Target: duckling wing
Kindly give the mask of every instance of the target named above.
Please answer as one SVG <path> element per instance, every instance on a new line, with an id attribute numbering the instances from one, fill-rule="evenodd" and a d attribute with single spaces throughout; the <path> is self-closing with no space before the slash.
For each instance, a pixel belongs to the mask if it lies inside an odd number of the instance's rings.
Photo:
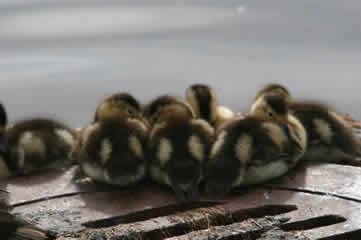
<path id="1" fill-rule="evenodd" d="M 250 165 L 258 165 L 265 164 L 270 162 L 275 161 L 281 158 L 283 158 L 287 155 L 289 154 L 281 152 L 280 151 L 270 146 L 263 146 L 263 147 L 258 149 L 253 152 L 252 159 L 250 163 Z"/>

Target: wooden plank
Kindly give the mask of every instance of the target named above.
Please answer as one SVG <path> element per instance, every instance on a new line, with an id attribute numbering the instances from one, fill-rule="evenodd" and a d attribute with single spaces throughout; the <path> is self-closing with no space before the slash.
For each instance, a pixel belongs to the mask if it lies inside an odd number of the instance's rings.
<path id="1" fill-rule="evenodd" d="M 304 164 L 306 165 L 301 165 L 283 177 L 274 181 L 270 186 L 277 188 L 287 188 L 311 191 L 312 192 L 321 192 L 340 196 L 356 200 L 361 202 L 361 168 L 359 167 L 346 166 L 335 164 Z"/>
<path id="2" fill-rule="evenodd" d="M 38 223 L 39 227 L 61 233 L 83 229 L 82 223 L 132 213 L 147 209 L 161 207 L 166 205 L 175 204 L 175 197 L 170 192 L 164 191 L 157 191 L 157 187 L 151 188 L 153 190 L 140 186 L 135 189 L 109 192 L 94 192 L 44 201 L 34 203 L 13 208 L 13 213 L 18 213 L 27 219 Z M 52 218 L 56 218 L 55 222 L 51 221 Z M 60 218 L 63 224 L 59 222 Z M 42 217 L 39 218 L 40 213 Z"/>
<path id="3" fill-rule="evenodd" d="M 72 179 L 76 168 L 74 167 L 66 171 L 60 170 L 51 170 L 53 171 L 39 173 L 35 175 L 14 177 L 8 180 L 4 180 L 0 182 L 0 188 L 5 190 L 12 194 L 9 195 L 9 204 L 14 205 L 23 203 L 29 201 L 33 201 L 39 199 L 46 198 L 50 198 L 59 195 L 64 195 L 76 192 L 83 191 L 91 191 L 91 189 L 80 189 L 80 187 L 72 182 Z"/>
<path id="4" fill-rule="evenodd" d="M 50 172 L 35 176 L 13 178 L 6 182 L 6 190 L 10 192 L 10 203 L 15 206 L 13 211 L 36 223 L 41 227 L 61 233 L 67 233 L 84 229 L 83 223 L 110 218 L 127 216 L 135 213 L 134 221 L 146 210 L 176 205 L 174 195 L 168 188 L 164 188 L 155 184 L 145 183 L 127 188 L 116 188 L 105 185 L 89 183 L 78 184 L 73 182 L 74 169 L 64 172 Z M 304 231 L 305 235 L 312 238 L 328 236 L 337 233 L 356 230 L 360 228 L 361 224 L 359 217 L 361 198 L 361 168 L 329 164 L 315 166 L 301 166 L 286 176 L 269 185 L 249 188 L 248 192 L 232 194 L 225 199 L 226 203 L 219 205 L 217 209 L 227 212 L 238 212 L 248 208 L 253 208 L 265 205 L 275 205 L 286 204 L 297 205 L 299 210 L 286 214 L 292 218 L 292 222 L 306 220 L 310 218 L 333 214 L 343 216 L 347 219 L 347 223 L 340 223 L 316 229 Z M 155 224 L 149 225 L 157 228 L 168 225 L 172 226 L 170 221 L 164 221 L 165 225 Z M 150 222 L 156 219 L 157 215 L 148 215 Z M 175 220 L 179 222 L 185 221 L 183 215 Z"/>

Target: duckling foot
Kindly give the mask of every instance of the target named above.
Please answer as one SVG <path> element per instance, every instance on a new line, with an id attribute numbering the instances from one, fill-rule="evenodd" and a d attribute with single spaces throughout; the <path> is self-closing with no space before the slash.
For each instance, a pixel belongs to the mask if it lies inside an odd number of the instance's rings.
<path id="1" fill-rule="evenodd" d="M 230 191 L 231 190 L 231 186 L 229 186 L 222 184 L 211 184 L 209 183 L 205 185 L 205 189 L 204 190 L 207 198 L 217 200 L 223 199 Z"/>
<path id="2" fill-rule="evenodd" d="M 87 184 L 91 182 L 93 182 L 93 180 L 89 177 L 85 175 L 84 171 L 79 167 L 75 170 L 73 177 L 72 176 L 72 181 L 77 184 Z"/>
<path id="3" fill-rule="evenodd" d="M 181 184 L 177 185 L 173 185 L 172 188 L 176 195 L 177 200 L 180 202 L 189 202 L 198 201 L 200 197 L 199 191 L 198 184 L 180 185 Z"/>
<path id="4" fill-rule="evenodd" d="M 321 144 L 322 143 L 321 139 L 315 139 L 309 142 L 310 147 L 311 146 L 316 146 Z"/>
<path id="5" fill-rule="evenodd" d="M 180 186 L 172 184 L 172 188 L 176 195 L 177 201 L 180 201 L 178 202 L 182 203 L 186 202 L 187 198 L 186 199 L 186 194 L 180 187 Z"/>
<path id="6" fill-rule="evenodd" d="M 194 183 L 196 184 L 191 184 L 191 185 L 188 191 L 188 199 L 191 201 L 198 201 L 200 197 L 198 184 Z"/>

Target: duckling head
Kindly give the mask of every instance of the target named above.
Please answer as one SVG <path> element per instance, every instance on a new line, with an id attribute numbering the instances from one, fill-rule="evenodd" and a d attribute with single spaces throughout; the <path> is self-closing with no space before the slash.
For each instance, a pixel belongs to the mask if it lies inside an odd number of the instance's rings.
<path id="1" fill-rule="evenodd" d="M 184 101 L 178 98 L 165 95 L 167 96 L 162 96 L 156 99 L 146 106 L 144 110 L 144 115 L 147 120 L 151 126 L 157 123 L 161 123 L 166 121 L 180 119 L 194 119 L 195 115 L 191 107 Z"/>
<path id="2" fill-rule="evenodd" d="M 206 85 L 202 84 L 195 84 L 191 86 L 186 90 L 186 98 L 194 110 L 197 117 L 204 119 L 210 122 L 215 122 L 216 120 L 217 105 L 216 102 L 216 95 L 213 89 L 210 87 Z"/>
<path id="3" fill-rule="evenodd" d="M 104 99 L 97 107 L 94 119 L 94 122 L 101 120 L 113 118 L 118 118 L 122 119 L 127 118 L 142 118 L 141 107 L 138 101 L 131 95 L 127 93 L 116 93 Z"/>
<path id="4" fill-rule="evenodd" d="M 255 103 L 251 107 L 250 112 L 249 110 L 249 115 L 256 117 L 261 120 L 266 121 L 271 121 L 277 123 L 281 125 L 286 125 L 288 121 L 289 111 L 289 106 L 290 104 L 288 98 L 278 95 L 272 95 L 274 94 L 268 95 L 269 94 L 257 99 Z"/>
<path id="5" fill-rule="evenodd" d="M 273 95 L 282 96 L 290 100 L 291 96 L 291 95 L 288 89 L 282 85 L 280 84 L 275 83 L 271 83 L 264 86 L 264 87 L 259 90 L 254 98 L 254 102 L 260 97 L 264 96 L 265 95 Z"/>
<path id="6" fill-rule="evenodd" d="M 267 121 L 272 122 L 277 124 L 281 127 L 285 134 L 289 136 L 295 144 L 299 151 L 303 152 L 305 150 L 306 142 L 306 132 L 304 127 L 298 119 L 294 117 L 290 110 L 290 98 L 280 95 L 267 94 L 258 99 L 251 107 L 249 115 L 253 116 L 263 121 Z"/>

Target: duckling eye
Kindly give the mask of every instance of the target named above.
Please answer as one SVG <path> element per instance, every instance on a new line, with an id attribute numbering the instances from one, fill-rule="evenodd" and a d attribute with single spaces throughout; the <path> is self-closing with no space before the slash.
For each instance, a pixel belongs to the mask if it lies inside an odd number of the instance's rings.
<path id="1" fill-rule="evenodd" d="M 273 113 L 272 112 L 268 112 L 268 116 L 271 117 L 273 117 Z"/>
<path id="2" fill-rule="evenodd" d="M 131 114 L 134 112 L 130 109 L 128 109 L 128 113 Z"/>

